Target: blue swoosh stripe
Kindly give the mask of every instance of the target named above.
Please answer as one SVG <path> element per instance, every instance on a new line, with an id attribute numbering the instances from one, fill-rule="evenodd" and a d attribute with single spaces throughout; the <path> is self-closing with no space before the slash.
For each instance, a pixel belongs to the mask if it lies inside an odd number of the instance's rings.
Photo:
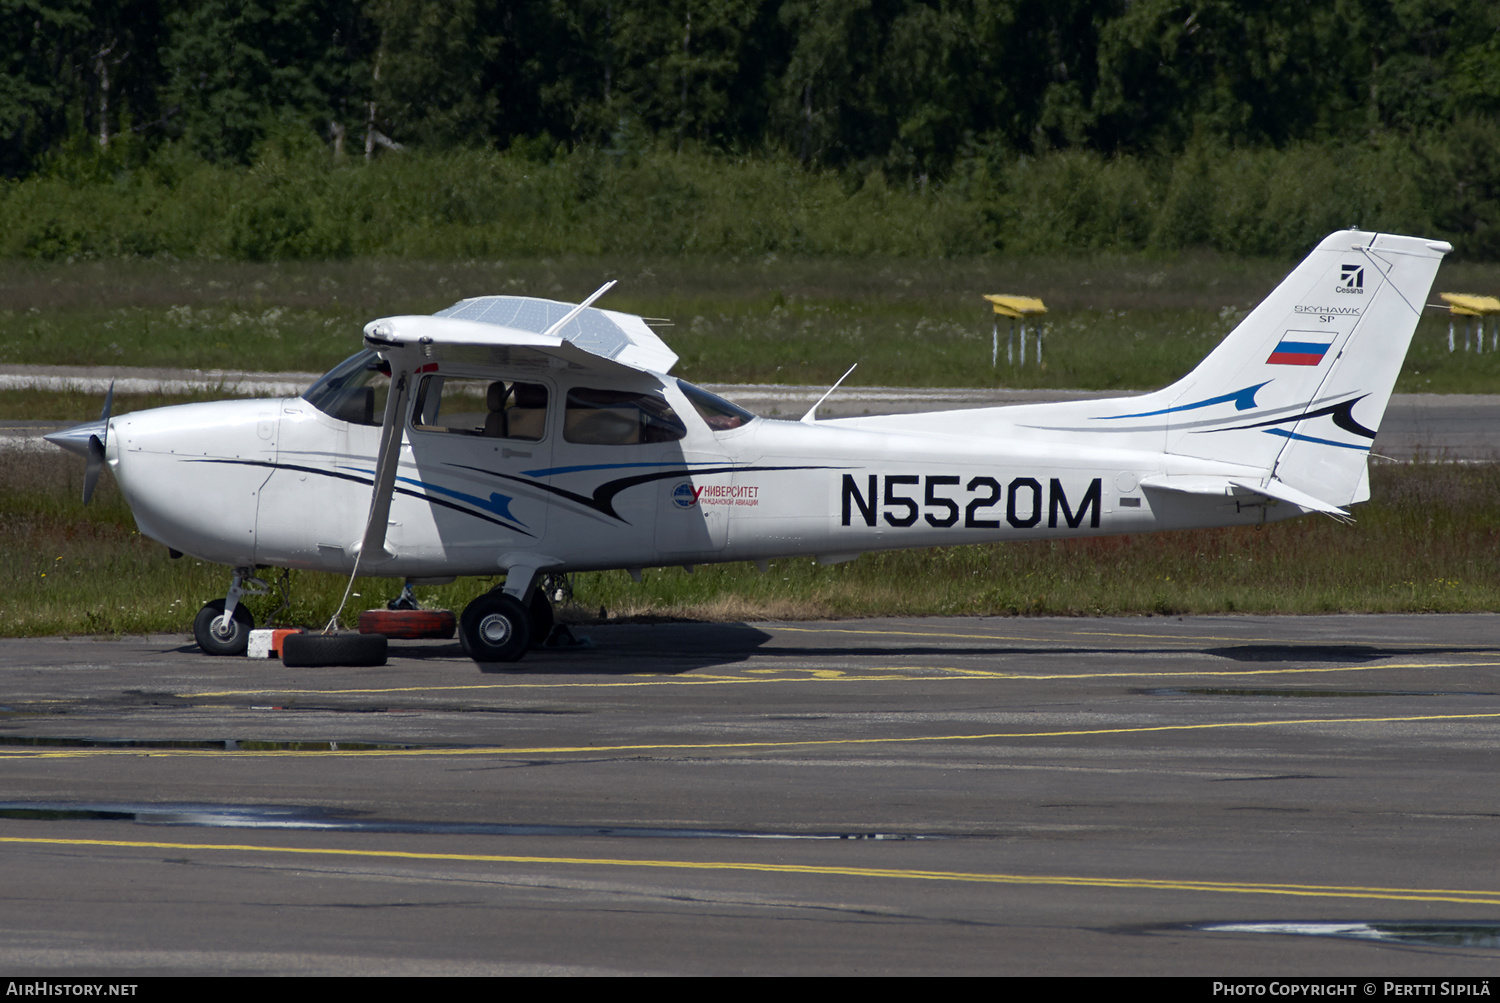
<path id="1" fill-rule="evenodd" d="M 1267 433 L 1284 437 L 1290 439 L 1363 451 L 1369 451 L 1372 446 L 1368 445 L 1346 443 L 1295 433 L 1281 429 L 1266 429 Z"/>
<path id="2" fill-rule="evenodd" d="M 1102 416 L 1095 420 L 1114 420 L 1126 418 L 1136 418 L 1188 411 L 1227 402 L 1233 402 L 1237 411 L 1243 411 L 1256 407 L 1255 394 L 1270 382 L 1269 380 L 1243 389 L 1201 401 L 1148 412 L 1109 416 Z"/>
<path id="3" fill-rule="evenodd" d="M 467 502 L 477 507 L 523 526 L 527 524 L 510 513 L 508 506 L 512 500 L 512 496 L 503 495 L 496 492 L 491 494 L 488 500 L 473 495 L 408 477 L 398 475 L 396 480 L 418 487 L 424 490 Z M 360 468 L 352 468 L 368 474 L 373 478 L 375 474 L 374 469 Z"/>

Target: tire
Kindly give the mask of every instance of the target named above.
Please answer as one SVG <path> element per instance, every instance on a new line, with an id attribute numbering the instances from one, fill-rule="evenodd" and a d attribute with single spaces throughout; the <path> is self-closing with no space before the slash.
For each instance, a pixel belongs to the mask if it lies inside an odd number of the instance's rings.
<path id="1" fill-rule="evenodd" d="M 379 634 L 344 633 L 328 634 L 307 632 L 288 635 L 282 642 L 282 663 L 289 667 L 352 666 L 378 666 L 386 664 L 388 656 L 388 638 Z"/>
<path id="2" fill-rule="evenodd" d="M 388 638 L 401 638 L 406 639 L 429 638 L 451 639 L 455 634 L 456 618 L 450 610 L 404 610 L 374 609 L 360 613 L 358 623 L 359 633 L 380 634 Z"/>
<path id="3" fill-rule="evenodd" d="M 529 647 L 531 636 L 531 617 L 527 608 L 510 595 L 497 591 L 484 594 L 469 603 L 461 615 L 459 626 L 460 638 L 466 653 L 477 662 L 511 662 L 521 658 Z"/>
<path id="4" fill-rule="evenodd" d="M 545 644 L 551 633 L 555 620 L 553 607 L 543 590 L 538 588 L 533 590 L 533 595 L 529 607 L 529 614 L 531 634 L 530 646 L 541 647 Z"/>
<path id="5" fill-rule="evenodd" d="M 227 631 L 215 630 L 216 622 L 222 625 L 225 601 L 221 599 L 208 601 L 196 615 L 193 627 L 195 640 L 204 653 L 216 656 L 244 655 L 248 647 L 250 631 L 255 627 L 253 617 L 241 603 L 236 605 Z"/>

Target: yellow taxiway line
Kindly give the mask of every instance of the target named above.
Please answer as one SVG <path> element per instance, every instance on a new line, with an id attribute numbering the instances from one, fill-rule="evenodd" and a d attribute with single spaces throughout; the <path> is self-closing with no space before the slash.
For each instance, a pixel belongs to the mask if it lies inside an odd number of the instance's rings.
<path id="1" fill-rule="evenodd" d="M 10 748 L 0 752 L 0 760 L 71 759 L 126 756 L 144 758 L 269 758 L 470 757 L 474 756 L 503 757 L 579 754 L 669 753 L 727 751 L 759 751 L 844 746 L 863 746 L 1063 738 L 1282 727 L 1449 722 L 1500 719 L 1500 712 L 1439 714 L 1275 719 L 1057 730 L 872 737 L 693 743 L 656 743 L 530 747 L 487 746 L 466 748 L 261 750 L 142 748 L 91 748 L 41 749 Z"/>
<path id="2" fill-rule="evenodd" d="M 182 692 L 173 695 L 183 699 L 198 699 L 259 696 L 324 697 L 483 692 L 487 691 L 639 688 L 644 687 L 750 685 L 845 682 L 951 681 L 985 679 L 1012 681 L 1054 681 L 1112 679 L 1159 679 L 1234 678 L 1364 672 L 1384 670 L 1500 667 L 1500 661 L 1417 662 L 1264 669 L 1146 670 L 1034 673 L 961 668 L 954 666 L 887 666 L 852 669 L 747 669 L 754 677 L 726 675 L 636 676 L 615 681 L 490 683 L 325 689 L 267 688 Z"/>
<path id="3" fill-rule="evenodd" d="M 948 638 L 997 642 L 1067 644 L 1066 638 L 1075 637 L 1113 637 L 1142 639 L 1165 643 L 1196 643 L 1206 641 L 1231 642 L 1241 644 L 1272 644 L 1289 648 L 1304 647 L 1313 648 L 1329 646 L 1330 642 L 1289 640 L 1282 637 L 1249 637 L 1241 635 L 1173 635 L 1118 631 L 1078 630 L 1042 637 L 1036 637 L 999 633 L 993 634 L 934 631 L 819 627 L 818 628 L 777 625 L 772 628 L 777 632 L 847 634 L 871 636 L 890 636 Z M 1396 643 L 1405 648 L 1451 647 L 1447 642 L 1423 642 L 1401 641 Z M 1363 641 L 1355 643 L 1371 646 L 1369 641 Z"/>
<path id="4" fill-rule="evenodd" d="M 1042 875 L 751 862 L 474 854 L 340 848 L 29 837 L 0 837 L 0 844 L 135 849 L 155 851 L 268 854 L 391 860 L 550 866 L 566 866 L 776 874 L 1028 886 L 1072 887 L 1098 889 L 1194 892 L 1416 902 L 1437 902 L 1500 906 L 1500 891 L 1467 889 L 1395 887 L 1137 878 L 1071 875 Z"/>

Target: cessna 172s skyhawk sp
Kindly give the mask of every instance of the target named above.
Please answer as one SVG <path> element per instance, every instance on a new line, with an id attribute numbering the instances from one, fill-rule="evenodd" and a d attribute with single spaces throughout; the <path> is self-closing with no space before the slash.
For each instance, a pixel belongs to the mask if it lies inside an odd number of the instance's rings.
<path id="1" fill-rule="evenodd" d="M 262 565 L 400 577 L 413 581 L 505 574 L 504 587 L 477 597 L 460 616 L 460 638 L 468 654 L 482 662 L 519 659 L 552 610 L 535 584 L 543 574 L 811 555 L 832 564 L 871 550 L 1261 523 L 1315 511 L 1345 518 L 1347 506 L 1368 499 L 1367 455 L 1447 243 L 1349 230 L 1329 235 L 1191 374 L 1149 396 L 819 421 L 765 420 L 668 374 L 677 358 L 637 316 L 580 306 L 511 295 L 468 299 L 433 316 L 395 316 L 365 327 L 365 349 L 320 378 L 299 398 L 181 405 L 104 419 L 48 438 L 90 458 L 85 495 L 108 464 L 144 533 L 173 549 L 234 568 L 227 599 L 204 606 L 194 633 L 209 653 L 242 653 L 251 622 L 240 601 Z"/>

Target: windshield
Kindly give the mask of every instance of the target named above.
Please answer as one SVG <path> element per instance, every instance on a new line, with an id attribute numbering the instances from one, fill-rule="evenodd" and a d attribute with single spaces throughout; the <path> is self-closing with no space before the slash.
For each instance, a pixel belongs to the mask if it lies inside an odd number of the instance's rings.
<path id="1" fill-rule="evenodd" d="M 389 387 L 389 365 L 373 350 L 366 349 L 347 359 L 314 382 L 301 396 L 315 407 L 334 418 L 362 425 L 380 425 L 383 418 L 386 394 Z"/>

